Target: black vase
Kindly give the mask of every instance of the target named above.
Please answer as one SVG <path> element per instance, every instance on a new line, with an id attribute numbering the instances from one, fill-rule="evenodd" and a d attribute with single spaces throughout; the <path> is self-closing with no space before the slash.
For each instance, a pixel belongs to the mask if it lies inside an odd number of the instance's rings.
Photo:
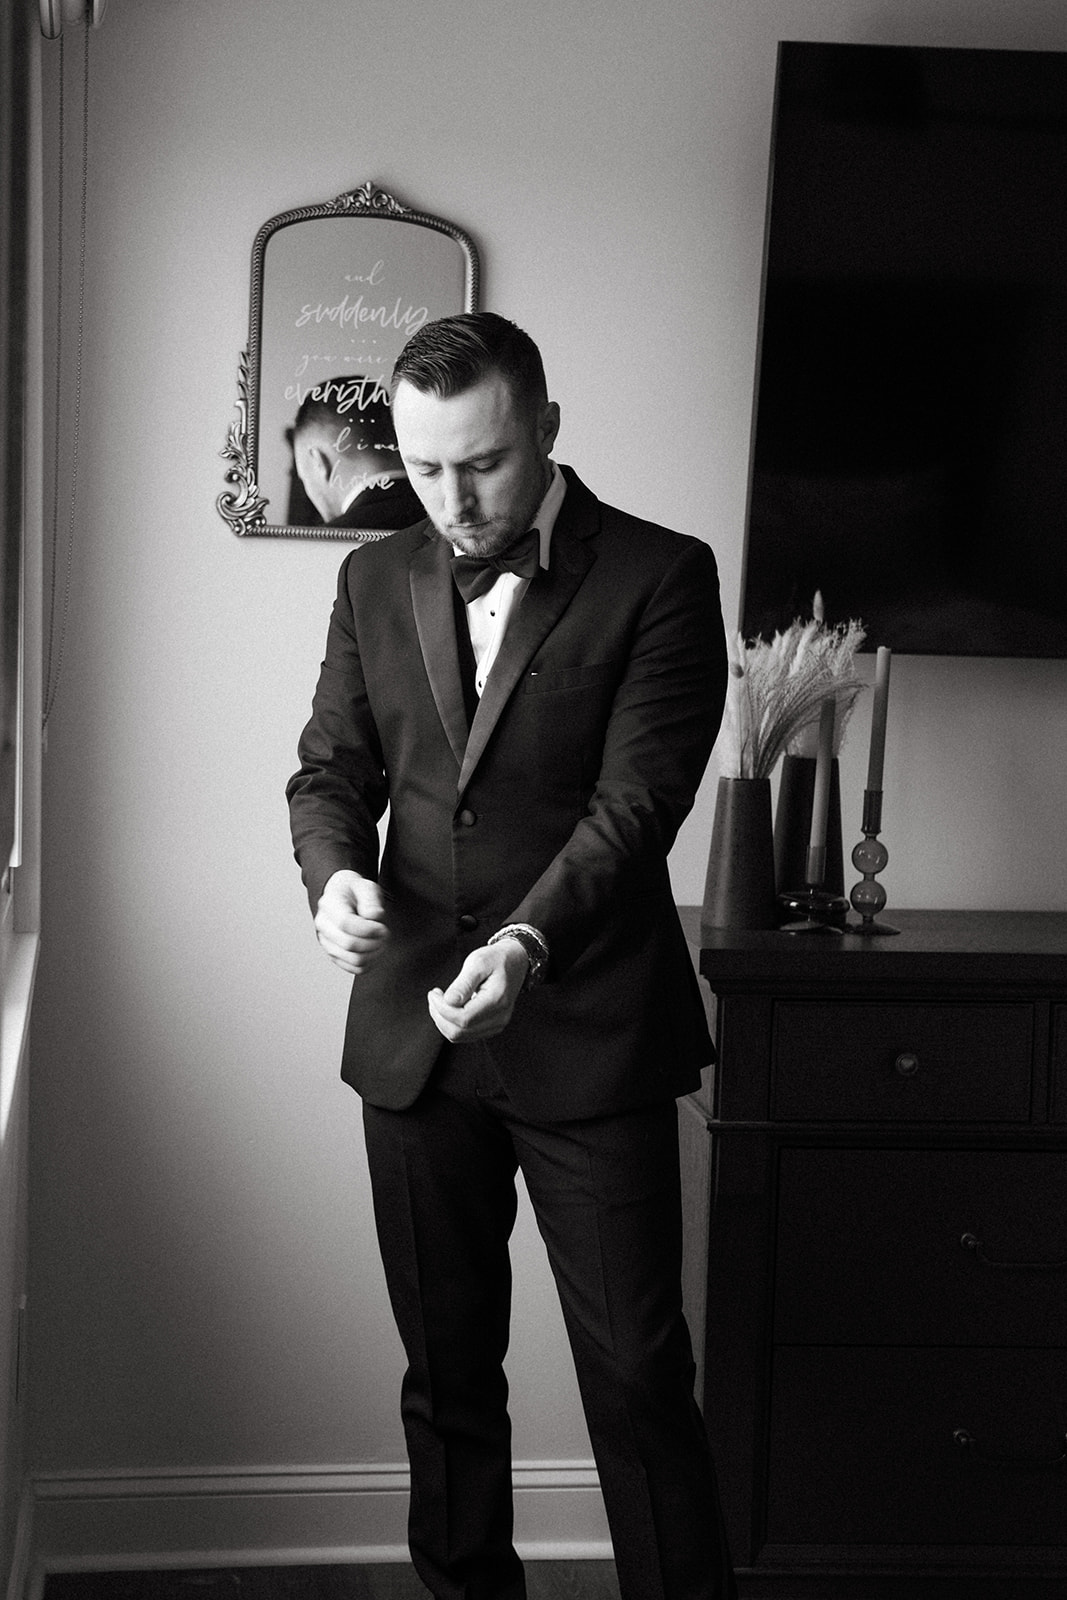
<path id="1" fill-rule="evenodd" d="M 802 889 L 807 883 L 807 860 L 811 829 L 816 759 L 786 754 L 783 758 L 774 825 L 775 888 L 780 893 Z M 844 876 L 839 764 L 835 757 L 831 764 L 828 804 L 824 888 L 832 894 L 844 895 Z"/>
<path id="2" fill-rule="evenodd" d="M 769 779 L 719 777 L 702 912 L 702 928 L 771 929 L 776 925 L 772 812 Z"/>

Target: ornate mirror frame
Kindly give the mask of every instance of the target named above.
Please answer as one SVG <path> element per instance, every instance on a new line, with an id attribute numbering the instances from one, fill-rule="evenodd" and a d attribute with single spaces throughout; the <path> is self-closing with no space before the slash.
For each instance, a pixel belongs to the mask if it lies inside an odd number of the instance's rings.
<path id="1" fill-rule="evenodd" d="M 232 487 L 217 496 L 217 510 L 236 535 L 362 540 L 383 538 L 412 520 L 366 527 L 268 519 L 268 506 L 281 478 L 280 456 L 288 449 L 286 512 L 300 492 L 292 449 L 293 427 L 280 428 L 284 406 L 293 419 L 302 398 L 317 386 L 317 397 L 341 386 L 326 381 L 344 377 L 362 412 L 368 383 L 387 406 L 384 390 L 400 347 L 424 320 L 478 308 L 480 265 L 474 241 L 454 223 L 408 207 L 369 181 L 329 202 L 282 212 L 262 224 L 253 243 L 248 348 L 240 357 L 236 421 L 231 424 L 222 456 L 230 464 L 225 476 Z M 270 423 L 270 463 L 260 459 L 265 418 Z M 298 262 L 298 274 L 290 262 L 287 276 L 281 264 L 289 257 Z M 297 243 L 294 231 L 305 224 L 304 239 Z M 274 240 L 276 262 L 266 258 Z M 381 303 L 364 305 L 377 291 Z M 265 357 L 270 374 L 264 393 Z M 306 261 L 296 252 L 306 247 L 310 253 Z M 329 301 L 320 298 L 326 283 Z M 366 365 L 378 366 L 369 378 Z"/>

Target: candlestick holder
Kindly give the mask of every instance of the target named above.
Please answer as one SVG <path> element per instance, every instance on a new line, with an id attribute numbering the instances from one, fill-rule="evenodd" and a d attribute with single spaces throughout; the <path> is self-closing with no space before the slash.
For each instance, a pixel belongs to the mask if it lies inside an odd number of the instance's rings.
<path id="1" fill-rule="evenodd" d="M 852 850 L 851 862 L 863 875 L 862 880 L 854 885 L 850 893 L 851 908 L 861 917 L 860 923 L 848 923 L 848 931 L 871 936 L 898 934 L 900 929 L 876 919 L 888 900 L 885 889 L 877 880 L 877 875 L 884 870 L 889 858 L 887 849 L 878 836 L 881 831 L 882 789 L 866 789 L 864 795 L 862 829 L 864 837 Z"/>
<path id="2" fill-rule="evenodd" d="M 790 919 L 781 925 L 781 931 L 793 934 L 805 934 L 816 933 L 838 935 L 843 932 L 849 902 L 843 897 L 825 887 L 826 846 L 809 846 L 806 868 L 807 884 L 801 889 L 785 891 L 777 896 L 778 905 Z"/>

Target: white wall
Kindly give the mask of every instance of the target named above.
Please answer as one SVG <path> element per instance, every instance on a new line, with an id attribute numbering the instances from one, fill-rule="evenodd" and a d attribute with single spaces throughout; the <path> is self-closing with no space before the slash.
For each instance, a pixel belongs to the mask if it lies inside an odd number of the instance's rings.
<path id="1" fill-rule="evenodd" d="M 401 1364 L 376 1258 L 354 1096 L 336 1080 L 346 985 L 318 953 L 290 852 L 282 794 L 319 662 L 341 545 L 234 538 L 214 511 L 246 328 L 250 244 L 259 225 L 278 210 L 331 197 L 367 178 L 470 229 L 484 251 L 484 304 L 513 316 L 538 338 L 564 418 L 559 451 L 603 497 L 710 539 L 721 559 L 727 617 L 737 614 L 771 99 L 778 37 L 1067 48 L 1063 0 L 583 0 L 505 7 L 496 0 L 300 0 L 112 0 L 91 42 L 91 160 L 85 379 L 69 638 L 45 767 L 45 946 L 35 1038 L 31 1290 L 35 1466 L 40 1475 L 398 1461 L 403 1456 L 395 1404 Z M 900 659 L 894 665 L 885 810 L 892 904 L 1065 907 L 1060 818 L 1067 730 L 1067 665 Z M 546 1271 L 524 1216 L 513 1376 L 518 1458 L 580 1461 L 589 1453 Z M 713 772 L 673 860 L 680 899 L 700 899 L 714 797 Z M 859 712 L 842 767 L 847 849 L 857 831 L 867 721 Z M 80 83 L 80 35 L 68 39 L 71 87 Z M 47 92 L 54 108 L 57 45 L 46 48 Z M 658 447 L 634 458 L 633 439 L 653 426 Z"/>

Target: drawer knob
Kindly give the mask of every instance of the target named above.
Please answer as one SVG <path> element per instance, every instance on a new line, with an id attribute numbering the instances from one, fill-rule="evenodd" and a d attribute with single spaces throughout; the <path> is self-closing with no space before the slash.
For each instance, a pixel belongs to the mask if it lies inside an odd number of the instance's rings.
<path id="1" fill-rule="evenodd" d="M 916 1075 L 919 1069 L 919 1058 L 914 1052 L 906 1051 L 900 1053 L 896 1058 L 894 1065 L 895 1070 L 901 1077 L 912 1077 Z"/>
<path id="2" fill-rule="evenodd" d="M 994 1453 L 984 1448 L 978 1439 L 965 1428 L 956 1428 L 953 1434 L 954 1441 L 960 1449 L 973 1454 L 975 1458 L 989 1465 L 1024 1466 L 1040 1468 L 1056 1468 L 1067 1462 L 1067 1435 L 1064 1440 L 1064 1446 L 1055 1455 L 1027 1454 L 1014 1455 Z"/>

